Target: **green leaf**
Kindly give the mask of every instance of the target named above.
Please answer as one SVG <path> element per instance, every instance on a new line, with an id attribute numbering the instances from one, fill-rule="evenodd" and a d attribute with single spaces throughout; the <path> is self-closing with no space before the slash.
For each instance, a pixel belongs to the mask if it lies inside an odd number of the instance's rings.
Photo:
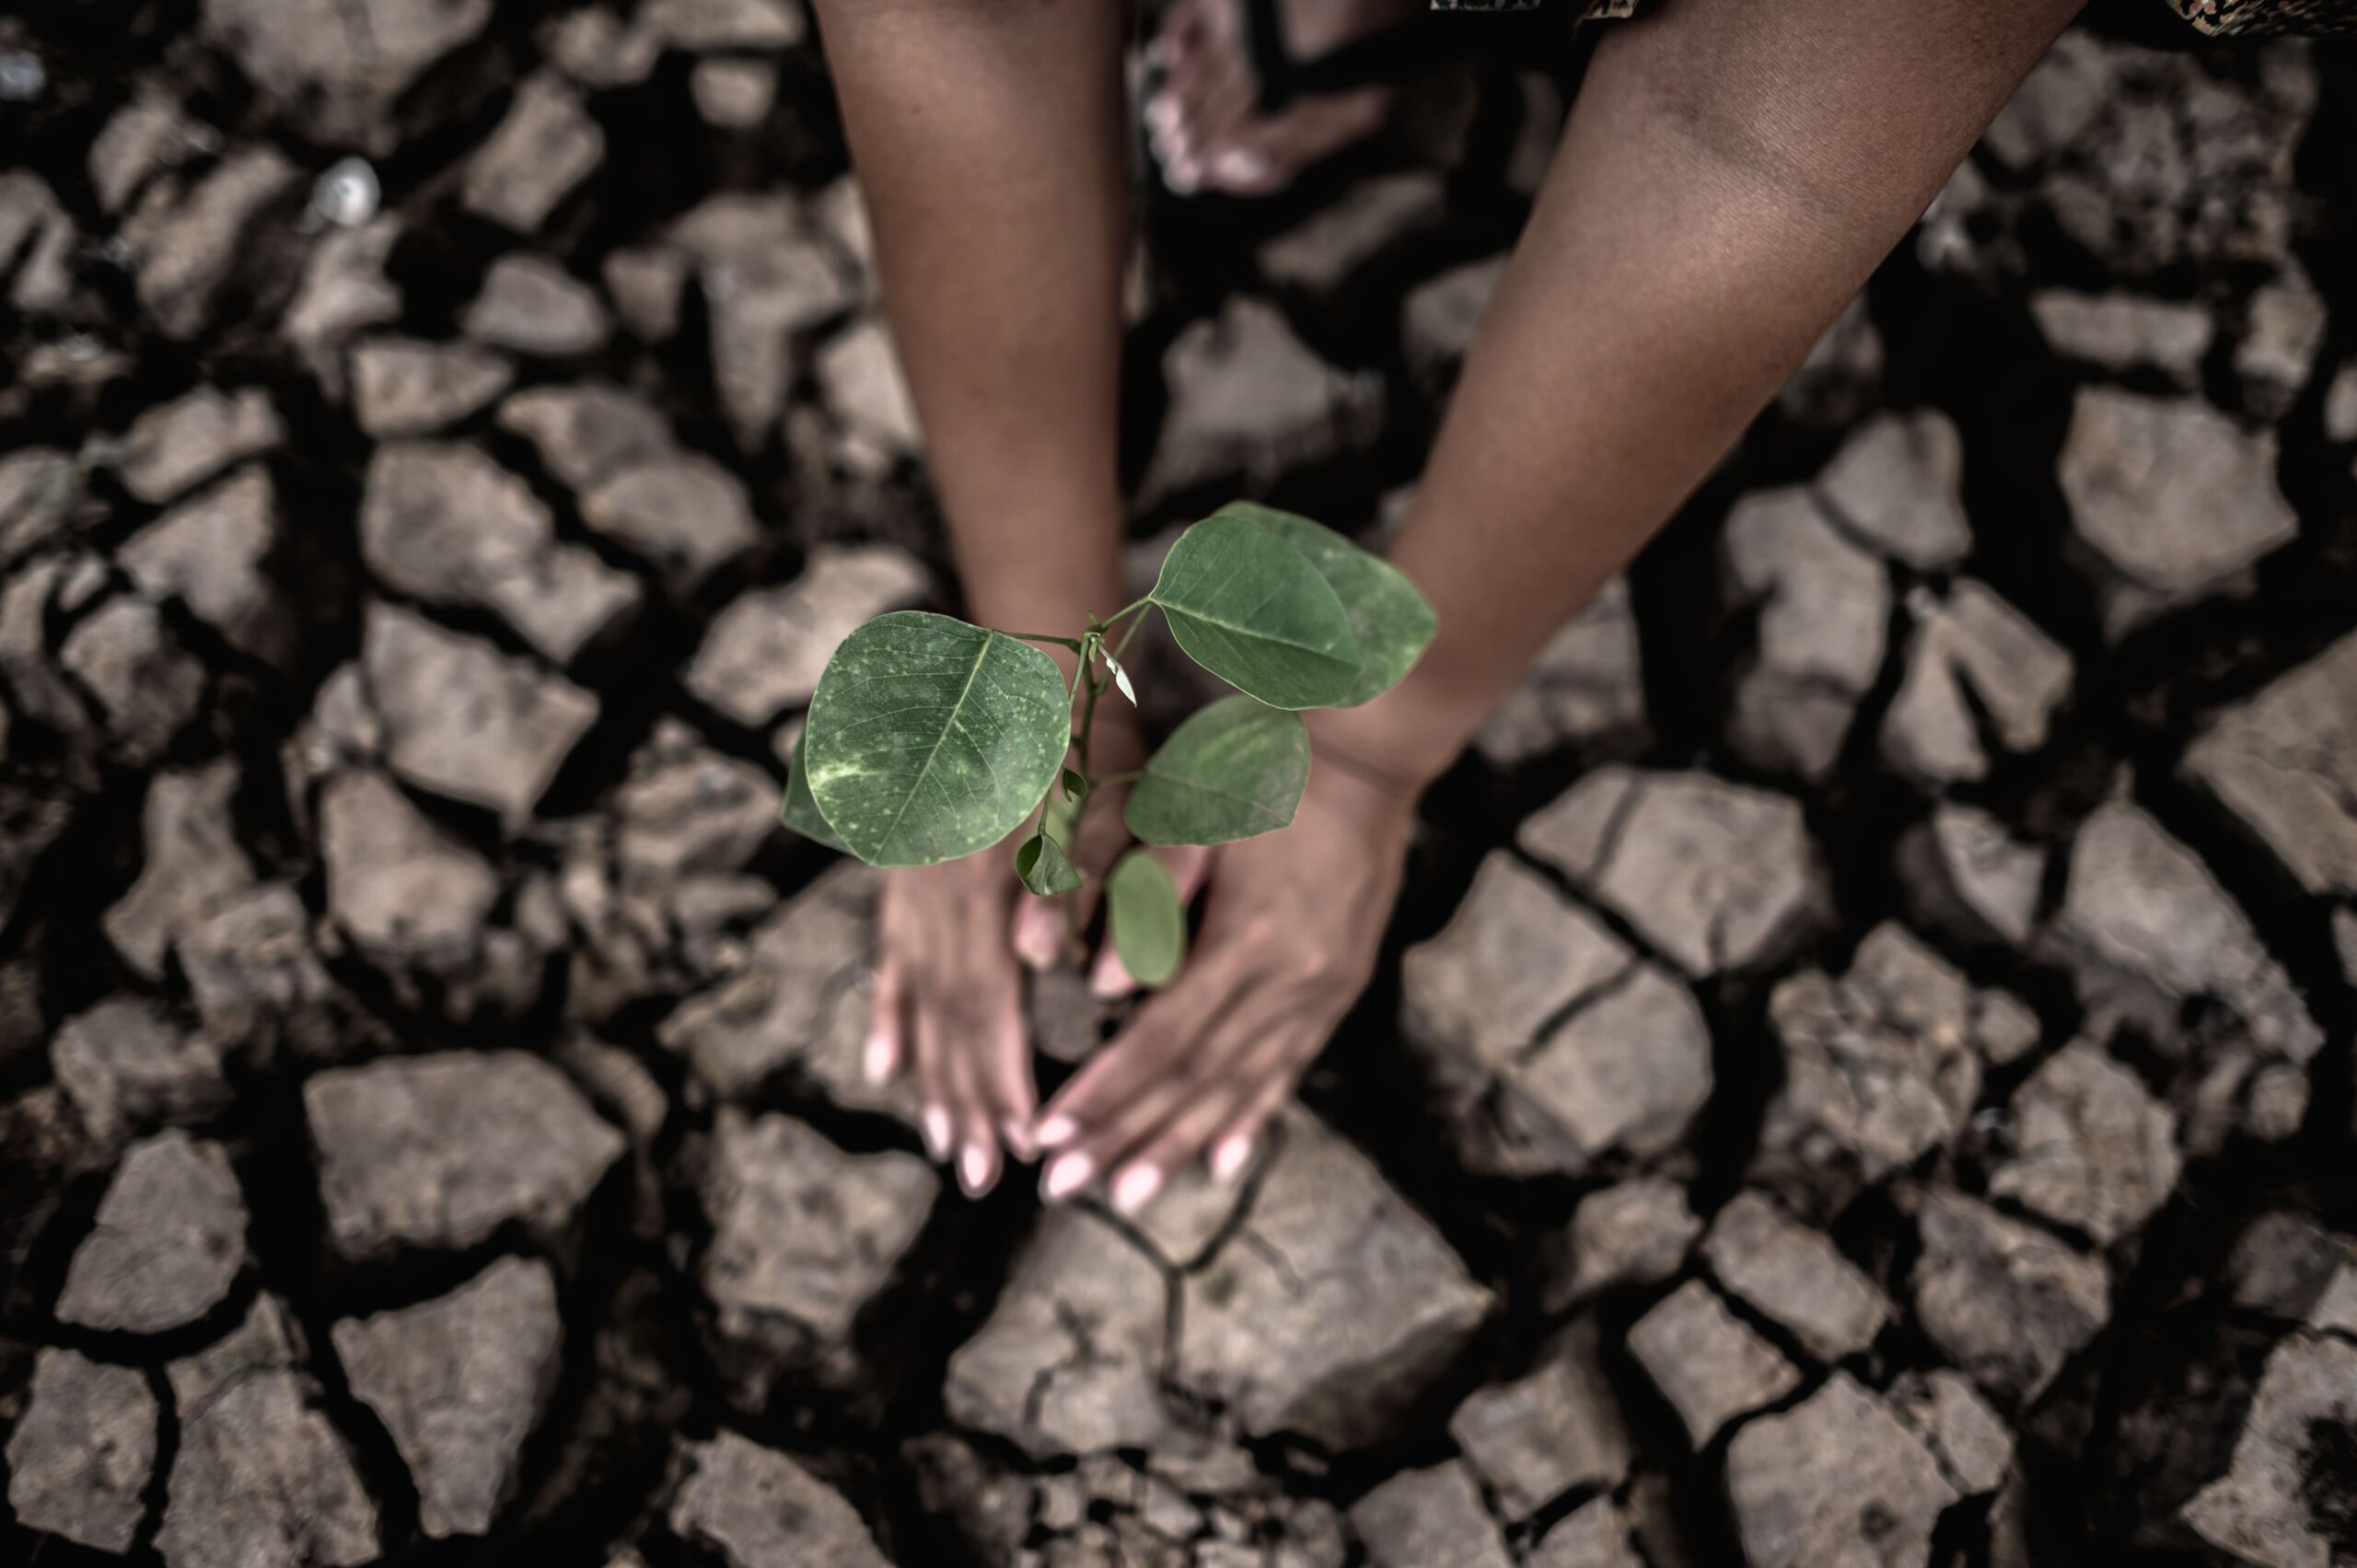
<path id="1" fill-rule="evenodd" d="M 1271 707 L 1295 710 L 1335 704 L 1350 693 L 1360 673 L 1360 656 L 1342 603 L 1311 562 L 1276 535 L 1240 518 L 1215 515 L 1187 528 L 1169 551 L 1149 600 L 1162 609 L 1178 645 L 1196 663 Z"/>
<path id="2" fill-rule="evenodd" d="M 1057 842 L 1041 831 L 1025 842 L 1016 853 L 1016 870 L 1020 880 L 1034 894 L 1046 897 L 1075 890 L 1083 885 L 1083 879 Z"/>
<path id="3" fill-rule="evenodd" d="M 924 865 L 974 853 L 1004 838 L 1040 803 L 1058 775 L 1069 743 L 1068 696 L 1060 671 L 1048 655 L 1012 637 L 936 614 L 901 610 L 872 619 L 847 636 L 830 659 L 809 707 L 805 743 L 808 785 L 818 809 L 853 855 L 877 865 Z"/>
<path id="4" fill-rule="evenodd" d="M 851 852 L 819 812 L 808 787 L 802 753 L 807 734 L 797 737 L 789 765 L 789 775 L 780 819 L 786 828 L 842 854 Z"/>
<path id="5" fill-rule="evenodd" d="M 1071 801 L 1077 802 L 1084 800 L 1088 793 L 1089 787 L 1087 780 L 1075 771 L 1068 767 L 1062 772 L 1062 785 L 1064 796 Z"/>
<path id="6" fill-rule="evenodd" d="M 1272 709 L 1239 693 L 1212 703 L 1186 720 L 1150 759 L 1123 808 L 1125 819 L 1134 836 L 1152 845 L 1212 844 L 1255 836 L 1290 824 L 1308 777 L 1311 750 L 1306 726 L 1298 714 Z"/>
<path id="7" fill-rule="evenodd" d="M 1390 689 L 1411 668 L 1431 641 L 1437 624 L 1434 610 L 1411 580 L 1397 568 L 1336 531 L 1304 517 L 1249 503 L 1235 503 L 1222 508 L 1213 517 L 1237 517 L 1278 536 L 1307 560 L 1329 586 L 1344 608 L 1363 663 L 1352 691 L 1336 705 L 1357 706 Z"/>
<path id="8" fill-rule="evenodd" d="M 1154 989 L 1167 983 L 1176 974 L 1185 956 L 1187 937 L 1184 913 L 1168 873 L 1149 851 L 1132 848 L 1116 863 L 1106 887 L 1111 938 L 1123 965 L 1140 984 Z"/>

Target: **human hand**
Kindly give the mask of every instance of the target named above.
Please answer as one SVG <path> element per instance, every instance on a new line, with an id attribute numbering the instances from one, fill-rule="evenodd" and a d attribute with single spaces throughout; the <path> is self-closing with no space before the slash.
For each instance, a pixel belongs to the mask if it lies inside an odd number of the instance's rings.
<path id="1" fill-rule="evenodd" d="M 1132 1213 L 1152 1200 L 1173 1174 L 1206 1154 L 1214 1178 L 1230 1180 L 1245 1167 L 1261 1130 L 1367 983 L 1399 888 L 1413 819 L 1414 790 L 1347 761 L 1328 749 L 1319 751 L 1293 825 L 1283 830 L 1220 847 L 1209 863 L 1209 900 L 1201 935 L 1177 981 L 1144 1005 L 1129 1027 L 1074 1077 L 1039 1115 L 1031 1138 L 1051 1156 L 1042 1176 L 1042 1194 L 1052 1202 L 1105 1178 L 1116 1210 Z M 1117 962 L 1098 970 L 1099 982 L 1119 974 Z"/>
<path id="2" fill-rule="evenodd" d="M 1013 855 L 1024 831 L 984 852 L 930 866 L 893 868 L 884 875 L 865 1073 L 871 1082 L 882 1083 L 908 1072 L 919 1094 L 923 1136 L 935 1160 L 954 1162 L 960 1187 L 975 1197 L 994 1186 L 1007 1156 L 1028 1160 L 1036 1098 L 1017 959 L 1039 969 L 1053 965 L 1065 945 L 1067 899 L 1078 901 L 1069 929 L 1085 925 L 1104 875 L 1131 841 L 1120 815 L 1125 789 L 1092 791 L 1070 847 L 1071 858 L 1090 880 L 1081 891 L 1052 900 L 1028 895 L 1013 875 Z M 1095 766 L 1109 773 L 1132 770 L 1143 761 L 1144 746 L 1132 725 L 1100 714 L 1092 744 Z"/>

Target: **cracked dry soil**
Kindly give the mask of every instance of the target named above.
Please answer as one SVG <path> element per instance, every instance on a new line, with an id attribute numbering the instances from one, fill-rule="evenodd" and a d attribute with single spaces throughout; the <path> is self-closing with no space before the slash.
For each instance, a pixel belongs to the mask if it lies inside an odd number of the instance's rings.
<path id="1" fill-rule="evenodd" d="M 905 1098 L 856 1074 L 873 877 L 775 829 L 784 756 L 830 646 L 865 616 L 951 593 L 818 44 L 796 0 L 138 0 L 0 19 L 0 1562 L 238 1568 L 385 1562 L 1373 1568 L 2357 1562 L 2357 54 L 2298 41 L 2190 46 L 2130 6 L 2099 6 L 2061 42 L 1910 237 L 1653 550 L 1560 635 L 1428 803 L 1378 980 L 1236 1189 L 1185 1179 L 1137 1221 L 1010 1189 L 969 1205 L 918 1155 Z M 1125 442 L 1142 578 L 1175 524 L 1237 493 L 1378 529 L 1414 476 L 1580 65 L 1508 21 L 1414 157 L 1355 159 L 1261 209 L 1149 202 L 1132 308 Z M 1119 1026 L 1063 975 L 1030 999 L 1051 1074 Z M 1181 665 L 1147 655 L 1140 681 L 1162 723 L 1196 695 Z"/>

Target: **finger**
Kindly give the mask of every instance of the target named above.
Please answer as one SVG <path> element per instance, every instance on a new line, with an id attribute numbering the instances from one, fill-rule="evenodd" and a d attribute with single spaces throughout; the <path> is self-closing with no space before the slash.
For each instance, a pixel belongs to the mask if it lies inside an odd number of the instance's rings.
<path id="1" fill-rule="evenodd" d="M 981 1097 L 997 1135 L 1017 1158 L 1029 1159 L 1035 1151 L 1030 1140 L 1030 1128 L 1037 1112 L 1036 1091 L 1030 1068 L 1029 1042 L 1018 998 L 1011 994 L 996 1012 L 980 1067 Z"/>
<path id="2" fill-rule="evenodd" d="M 1135 1104 L 1143 1113 L 1108 1133 L 1107 1152 L 1098 1156 L 1099 1168 L 1111 1172 L 1109 1187 L 1116 1210 L 1132 1214 L 1202 1155 L 1214 1135 L 1240 1114 L 1247 1098 L 1272 1076 L 1289 1079 L 1292 1056 L 1301 1040 L 1315 1037 L 1311 1025 L 1298 1016 L 1273 1015 L 1268 1008 L 1243 1009 L 1205 1048 L 1181 1092 L 1165 1097 L 1158 1114 L 1153 1113 L 1144 1096 Z"/>
<path id="3" fill-rule="evenodd" d="M 983 1097 L 980 1068 L 986 1051 L 985 1041 L 977 1037 L 972 1015 L 965 1014 L 950 1026 L 955 1032 L 946 1036 L 942 1051 L 950 1097 L 948 1109 L 957 1144 L 956 1169 L 959 1184 L 969 1197 L 981 1197 L 995 1183 L 1000 1166 L 997 1137 Z"/>
<path id="4" fill-rule="evenodd" d="M 949 1160 L 955 1138 L 956 1124 L 952 1109 L 953 1098 L 948 1079 L 949 1063 L 946 1056 L 946 1041 L 937 1008 L 926 995 L 919 994 L 911 998 L 914 1074 L 921 1107 L 921 1125 L 927 1152 L 937 1162 Z"/>
<path id="5" fill-rule="evenodd" d="M 1207 878 L 1216 853 L 1213 846 L 1179 846 L 1155 850 L 1173 882 L 1178 902 L 1183 911 Z M 1139 988 L 1109 939 L 1101 946 L 1091 973 L 1090 990 L 1098 999 L 1114 1000 L 1129 995 Z"/>
<path id="6" fill-rule="evenodd" d="M 1141 1159 L 1140 1152 L 1162 1128 L 1189 1116 L 1206 1099 L 1219 1106 L 1198 1136 L 1204 1136 L 1224 1118 L 1228 1085 L 1250 1080 L 1246 1065 L 1275 1017 L 1269 988 L 1248 983 L 1232 988 L 1238 999 L 1224 1016 L 1180 1033 L 1180 1049 L 1163 1057 L 1160 1072 L 1139 1086 L 1136 1091 L 1090 1121 L 1061 1156 L 1091 1175 L 1106 1179 L 1115 1209 L 1132 1214 L 1152 1200 L 1185 1158 Z M 1054 1184 L 1064 1189 L 1070 1178 Z"/>
<path id="7" fill-rule="evenodd" d="M 881 1085 L 890 1080 L 904 1063 L 905 1020 L 903 1015 L 903 993 L 899 962 L 888 952 L 877 960 L 873 973 L 868 1028 L 862 1052 L 862 1072 L 869 1085 Z"/>
<path id="8" fill-rule="evenodd" d="M 1315 1040 L 1305 1048 L 1295 1047 L 1299 1054 L 1281 1070 L 1269 1074 L 1244 1095 L 1239 1110 L 1210 1137 L 1207 1164 L 1214 1179 L 1226 1183 L 1239 1179 L 1262 1142 L 1268 1121 L 1290 1098 L 1300 1072 L 1316 1054 Z"/>

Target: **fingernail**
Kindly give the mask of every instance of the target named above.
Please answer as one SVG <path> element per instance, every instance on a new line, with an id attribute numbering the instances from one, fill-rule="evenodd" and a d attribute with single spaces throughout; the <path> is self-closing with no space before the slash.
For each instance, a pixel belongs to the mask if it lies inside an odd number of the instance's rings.
<path id="1" fill-rule="evenodd" d="M 1266 176 L 1270 165 L 1264 155 L 1250 149 L 1234 149 L 1219 155 L 1213 166 L 1214 174 L 1223 180 L 1241 184 L 1256 183 Z"/>
<path id="2" fill-rule="evenodd" d="M 1222 1182 L 1233 1181 L 1241 1172 L 1252 1154 L 1252 1141 L 1248 1136 L 1237 1134 L 1224 1140 L 1214 1148 L 1209 1166 L 1214 1179 Z"/>
<path id="3" fill-rule="evenodd" d="M 1176 129 L 1178 119 L 1178 110 L 1174 100 L 1169 96 L 1158 96 L 1149 102 L 1146 111 L 1146 119 L 1150 128 L 1167 135 Z"/>
<path id="4" fill-rule="evenodd" d="M 1028 1161 L 1035 1157 L 1038 1149 L 1030 1130 L 1020 1118 L 1009 1117 L 1003 1120 L 1000 1125 L 1001 1133 L 1012 1154 L 1018 1159 Z"/>
<path id="5" fill-rule="evenodd" d="M 1116 1179 L 1111 1195 L 1113 1208 L 1121 1214 L 1132 1214 L 1144 1207 L 1157 1192 L 1163 1182 L 1162 1174 L 1156 1167 L 1146 1164 L 1133 1164 L 1123 1170 Z"/>
<path id="6" fill-rule="evenodd" d="M 962 1151 L 959 1161 L 959 1174 L 962 1186 L 969 1196 L 979 1196 L 988 1188 L 993 1174 L 992 1159 L 987 1150 L 978 1145 L 968 1144 Z"/>
<path id="7" fill-rule="evenodd" d="M 889 1076 L 893 1067 L 893 1043 L 889 1036 L 879 1033 L 871 1035 L 865 1040 L 863 1052 L 863 1071 L 867 1083 L 879 1086 Z"/>
<path id="8" fill-rule="evenodd" d="M 1199 171 L 1190 160 L 1181 156 L 1169 166 L 1167 182 L 1174 192 L 1180 194 L 1191 193 L 1197 187 L 1199 180 Z"/>
<path id="9" fill-rule="evenodd" d="M 1056 1114 L 1049 1117 L 1038 1125 L 1032 1135 L 1041 1147 L 1053 1148 L 1069 1142 L 1079 1131 L 1075 1121 L 1067 1115 Z"/>
<path id="10" fill-rule="evenodd" d="M 1074 1153 L 1061 1156 L 1050 1164 L 1044 1175 L 1041 1189 L 1043 1196 L 1051 1202 L 1061 1200 L 1085 1186 L 1094 1173 L 1094 1162 L 1086 1155 Z"/>
<path id="11" fill-rule="evenodd" d="M 923 1113 L 923 1136 L 929 1152 L 935 1160 L 946 1158 L 951 1144 L 950 1121 L 946 1109 L 937 1106 L 928 1106 Z"/>

